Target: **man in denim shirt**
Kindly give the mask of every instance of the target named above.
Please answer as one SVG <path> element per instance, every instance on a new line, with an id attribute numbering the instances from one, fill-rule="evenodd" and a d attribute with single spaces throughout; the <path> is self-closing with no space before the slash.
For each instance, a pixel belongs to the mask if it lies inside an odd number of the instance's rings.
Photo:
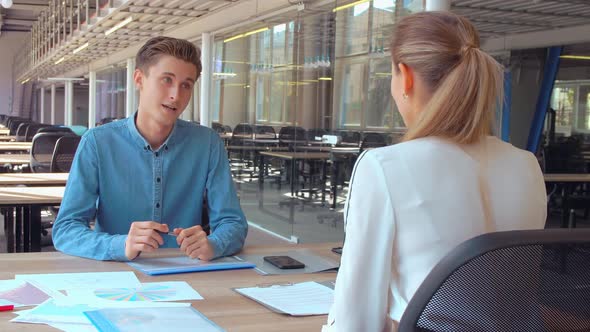
<path id="1" fill-rule="evenodd" d="M 60 211 L 53 227 L 53 241 L 57 249 L 68 254 L 101 260 L 132 260 L 142 252 L 152 252 L 161 247 L 177 247 L 189 257 L 207 260 L 236 253 L 242 248 L 247 232 L 247 223 L 238 201 L 222 141 L 215 131 L 178 119 L 190 100 L 194 85 L 201 72 L 200 51 L 187 41 L 166 37 L 156 37 L 148 41 L 137 53 L 134 81 L 140 92 L 138 111 L 131 117 L 89 130 L 82 138 L 73 162 Z M 208 236 L 200 225 L 205 194 L 212 233 Z M 96 218 L 94 230 L 89 227 L 89 222 Z"/>

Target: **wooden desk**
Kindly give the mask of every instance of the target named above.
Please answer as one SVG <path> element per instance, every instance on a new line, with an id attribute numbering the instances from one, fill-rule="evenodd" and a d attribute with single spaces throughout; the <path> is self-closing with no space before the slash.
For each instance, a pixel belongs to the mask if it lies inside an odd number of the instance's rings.
<path id="1" fill-rule="evenodd" d="M 555 189 L 553 190 L 561 189 L 562 207 L 562 228 L 568 227 L 572 227 L 568 219 L 568 202 L 572 194 L 575 190 L 576 186 L 586 183 L 590 183 L 590 174 L 583 173 L 579 174 L 568 174 L 551 173 L 547 174 L 544 174 L 544 179 L 546 183 L 555 183 Z"/>
<path id="2" fill-rule="evenodd" d="M 46 185 L 60 186 L 65 185 L 67 180 L 69 176 L 69 173 L 8 173 L 4 174 L 0 174 L 0 186 L 24 185 L 29 186 L 48 186 Z"/>
<path id="3" fill-rule="evenodd" d="M 16 138 L 16 136 L 6 136 L 0 135 L 0 142 L 10 142 L 15 140 Z"/>
<path id="4" fill-rule="evenodd" d="M 5 153 L 9 152 L 14 153 L 21 153 L 30 151 L 32 147 L 32 143 L 30 142 L 0 142 L 0 153 Z"/>
<path id="5" fill-rule="evenodd" d="M 322 325 L 326 323 L 327 316 L 292 317 L 275 313 L 261 305 L 235 292 L 230 288 L 254 286 L 258 284 L 316 281 L 320 282 L 336 280 L 336 273 L 330 272 L 310 274 L 261 276 L 251 269 L 245 270 L 222 271 L 178 274 L 152 277 L 144 275 L 121 262 L 107 262 L 84 259 L 65 255 L 58 252 L 46 252 L 42 253 L 18 254 L 0 254 L 0 279 L 12 279 L 16 274 L 47 273 L 134 271 L 140 282 L 186 281 L 203 296 L 205 300 L 191 301 L 193 307 L 227 331 L 253 332 L 274 331 L 294 332 L 307 331 L 320 331 Z M 328 258 L 338 261 L 341 256 L 331 253 L 330 248 L 342 244 L 331 243 L 290 245 L 267 247 L 245 247 L 244 254 L 272 254 L 296 248 L 306 248 Z M 11 312 L 0 312 L 0 331 L 57 331 L 46 325 L 9 323 L 14 316 Z M 179 252 L 175 249 L 162 249 L 158 254 L 163 255 Z"/>
<path id="6" fill-rule="evenodd" d="M 4 129 L 0 129 L 0 135 L 8 135 L 10 134 L 10 130 L 5 128 Z"/>
<path id="7" fill-rule="evenodd" d="M 31 158 L 29 154 L 4 154 L 0 153 L 0 166 L 6 164 L 15 164 L 19 165 L 26 164 L 30 164 L 30 158 Z"/>
<path id="8" fill-rule="evenodd" d="M 5 232 L 7 240 L 7 253 L 20 251 L 21 247 L 21 236 L 22 234 L 23 251 L 40 251 L 41 247 L 41 207 L 48 206 L 60 205 L 62 200 L 65 188 L 64 186 L 57 187 L 0 187 L 0 207 L 4 215 L 5 225 Z M 16 209 L 16 218 L 14 218 L 14 212 Z"/>

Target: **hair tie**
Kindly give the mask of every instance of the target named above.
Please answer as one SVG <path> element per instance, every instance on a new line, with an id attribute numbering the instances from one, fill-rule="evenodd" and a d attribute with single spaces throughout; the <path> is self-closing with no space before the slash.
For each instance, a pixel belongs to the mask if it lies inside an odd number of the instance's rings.
<path id="1" fill-rule="evenodd" d="M 472 44 L 465 44 L 461 49 L 461 55 L 463 55 L 463 56 L 467 54 L 467 52 L 473 49 L 477 49 L 479 48 Z"/>

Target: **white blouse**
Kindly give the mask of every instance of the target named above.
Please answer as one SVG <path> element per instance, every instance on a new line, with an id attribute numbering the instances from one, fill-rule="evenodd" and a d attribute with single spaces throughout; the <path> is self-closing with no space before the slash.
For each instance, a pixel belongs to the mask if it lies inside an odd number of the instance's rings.
<path id="1" fill-rule="evenodd" d="M 394 331 L 410 299 L 432 268 L 458 244 L 485 232 L 530 229 L 543 229 L 546 218 L 547 201 L 543 176 L 534 154 L 516 148 L 494 137 L 488 137 L 477 144 L 460 146 L 438 138 L 428 137 L 369 151 L 360 156 L 353 171 L 350 189 L 344 211 L 346 237 L 335 289 L 335 302 L 331 309 L 327 324 L 321 331 Z M 486 216 L 480 186 L 485 189 L 490 213 Z M 482 181 L 488 185 L 479 185 Z"/>

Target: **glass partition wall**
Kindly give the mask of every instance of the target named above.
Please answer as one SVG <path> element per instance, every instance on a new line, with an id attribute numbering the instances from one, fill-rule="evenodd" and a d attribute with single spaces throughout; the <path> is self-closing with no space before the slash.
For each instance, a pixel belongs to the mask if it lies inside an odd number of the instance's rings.
<path id="1" fill-rule="evenodd" d="M 350 2 L 334 1 L 322 7 L 295 13 L 281 22 L 259 25 L 215 41 L 214 76 L 212 107 L 213 126 L 225 139 L 233 175 L 244 211 L 249 221 L 286 238 L 296 238 L 302 242 L 343 241 L 343 208 L 352 168 L 359 154 L 364 150 L 397 142 L 405 130 L 390 94 L 391 64 L 388 44 L 392 27 L 397 18 L 422 9 L 423 1 L 373 0 L 350 6 Z M 321 141 L 324 134 L 337 137 L 338 141 Z"/>

